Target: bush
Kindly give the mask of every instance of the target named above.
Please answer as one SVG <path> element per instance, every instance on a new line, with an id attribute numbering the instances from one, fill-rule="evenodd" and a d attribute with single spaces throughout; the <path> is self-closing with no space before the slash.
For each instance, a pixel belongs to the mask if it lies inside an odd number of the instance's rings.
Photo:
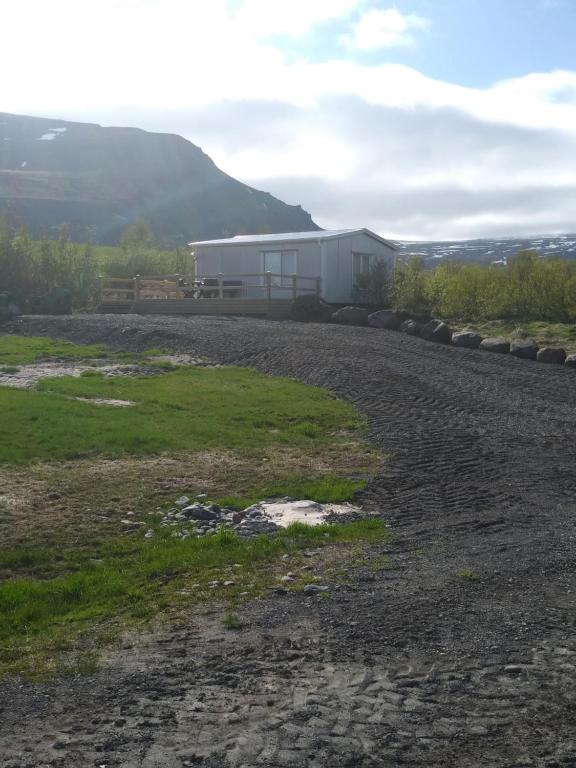
<path id="1" fill-rule="evenodd" d="M 357 277 L 352 290 L 352 300 L 358 303 L 376 306 L 387 306 L 390 298 L 391 276 L 388 266 L 383 259 L 377 259 L 366 273 L 362 274 Z"/>

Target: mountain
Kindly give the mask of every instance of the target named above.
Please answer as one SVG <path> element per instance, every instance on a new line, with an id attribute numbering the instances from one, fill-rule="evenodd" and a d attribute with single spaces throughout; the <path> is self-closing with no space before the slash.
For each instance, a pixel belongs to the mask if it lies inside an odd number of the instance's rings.
<path id="1" fill-rule="evenodd" d="M 484 239 L 461 241 L 425 242 L 404 242 L 398 243 L 401 256 L 406 257 L 413 254 L 424 256 L 426 266 L 434 266 L 444 261 L 450 260 L 464 262 L 488 264 L 493 263 L 504 264 L 521 250 L 535 250 L 544 258 L 551 258 L 576 259 L 576 235 L 560 235 L 558 236 L 541 236 L 529 238 L 514 238 Z"/>
<path id="2" fill-rule="evenodd" d="M 142 217 L 147 219 L 160 242 L 169 245 L 183 244 L 193 239 L 206 239 L 242 234 L 319 230 L 310 215 L 299 206 L 291 206 L 264 192 L 252 188 L 223 173 L 200 148 L 178 135 L 152 133 L 136 128 L 102 127 L 98 125 L 0 113 L 0 211 L 6 210 L 15 225 L 26 223 L 33 234 L 49 232 L 63 224 L 68 224 L 73 239 L 84 239 L 90 229 L 97 243 L 116 243 L 126 226 Z"/>

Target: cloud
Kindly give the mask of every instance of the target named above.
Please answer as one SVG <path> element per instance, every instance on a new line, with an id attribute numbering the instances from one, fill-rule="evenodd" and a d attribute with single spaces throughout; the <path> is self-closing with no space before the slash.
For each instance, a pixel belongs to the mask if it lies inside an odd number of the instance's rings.
<path id="1" fill-rule="evenodd" d="M 364 0 L 291 0 L 287 2 L 273 2 L 269 0 L 245 0 L 236 11 L 233 18 L 240 26 L 258 38 L 277 35 L 286 35 L 298 38 L 308 32 L 318 24 L 340 18 L 347 15 L 361 4 Z"/>
<path id="2" fill-rule="evenodd" d="M 413 14 L 403 14 L 395 8 L 388 9 L 374 9 L 364 13 L 354 27 L 351 35 L 346 35 L 343 39 L 348 48 L 364 51 L 372 51 L 384 48 L 409 46 L 414 45 L 416 41 L 413 32 L 429 29 L 430 23 L 426 18 Z"/>
<path id="3" fill-rule="evenodd" d="M 409 67 L 396 64 L 369 64 L 351 49 L 346 60 L 330 54 L 320 61 L 288 52 L 273 36 L 282 35 L 300 39 L 317 26 L 337 19 L 339 28 L 366 9 L 362 0 L 260 0 L 193 2 L 186 0 L 103 0 L 97 3 L 79 3 L 75 0 L 20 0 L 10 5 L 9 28 L 25 31 L 26 49 L 35 55 L 22 57 L 22 34 L 7 34 L 0 49 L 0 69 L 11 74 L 3 81 L 1 110 L 124 125 L 182 134 L 203 148 L 227 173 L 307 208 L 323 226 L 367 226 L 395 238 L 444 238 L 573 230 L 576 205 L 576 72 L 558 70 L 500 81 L 487 88 L 470 88 L 435 79 Z M 396 34 L 415 34 L 423 25 L 401 28 L 397 23 Z M 355 33 L 373 10 L 360 17 Z M 375 45 L 375 38 L 361 40 L 361 45 Z"/>

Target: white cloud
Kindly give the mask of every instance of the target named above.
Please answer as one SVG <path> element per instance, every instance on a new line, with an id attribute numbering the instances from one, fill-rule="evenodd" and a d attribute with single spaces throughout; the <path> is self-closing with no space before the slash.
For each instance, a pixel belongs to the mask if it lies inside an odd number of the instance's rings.
<path id="1" fill-rule="evenodd" d="M 415 44 L 416 40 L 413 33 L 427 29 L 431 24 L 426 18 L 413 14 L 403 14 L 395 8 L 388 9 L 374 9 L 364 13 L 355 26 L 351 35 L 345 36 L 344 41 L 349 48 L 365 51 L 371 51 L 385 48 L 410 46 Z"/>
<path id="2" fill-rule="evenodd" d="M 80 3 L 76 0 L 18 0 L 2 18 L 6 29 L 19 31 L 5 35 L 0 50 L 0 71 L 11 73 L 2 82 L 1 110 L 114 124 L 126 124 L 182 134 L 205 149 L 226 172 L 307 207 L 322 225 L 366 225 L 394 237 L 450 237 L 566 229 L 572 229 L 576 200 L 576 72 L 560 71 L 530 74 L 482 88 L 469 88 L 430 78 L 415 69 L 394 64 L 376 65 L 336 58 L 320 62 L 288 57 L 284 48 L 270 42 L 270 36 L 281 34 L 297 37 L 329 19 L 344 20 L 363 8 L 361 0 L 246 0 L 232 7 L 227 0 L 118 0 Z M 401 27 L 400 22 L 380 30 L 380 42 L 389 34 L 411 34 L 424 26 Z M 375 38 L 365 37 L 362 46 L 375 45 Z"/>
<path id="3" fill-rule="evenodd" d="M 240 6 L 234 15 L 235 21 L 243 28 L 257 37 L 264 37 L 283 34 L 299 38 L 320 23 L 345 16 L 361 4 L 363 0 L 291 0 L 287 2 L 280 2 L 272 0 L 245 0 Z"/>

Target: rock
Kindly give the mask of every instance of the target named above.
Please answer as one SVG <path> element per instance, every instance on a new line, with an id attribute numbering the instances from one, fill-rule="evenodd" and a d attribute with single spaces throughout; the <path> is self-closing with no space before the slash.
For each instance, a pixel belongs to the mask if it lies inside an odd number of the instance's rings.
<path id="1" fill-rule="evenodd" d="M 544 347 L 538 351 L 537 358 L 539 362 L 564 365 L 566 358 L 566 351 L 562 348 Z"/>
<path id="2" fill-rule="evenodd" d="M 149 529 L 144 535 L 144 538 L 149 539 L 153 538 L 155 534 L 155 533 L 153 529 Z"/>
<path id="3" fill-rule="evenodd" d="M 480 345 L 480 349 L 491 352 L 504 354 L 508 353 L 510 349 L 510 345 L 509 341 L 502 337 L 490 337 L 483 340 Z"/>
<path id="4" fill-rule="evenodd" d="M 482 340 L 482 336 L 476 332 L 468 331 L 463 331 L 452 334 L 452 345 L 459 347 L 473 349 L 477 349 L 481 344 Z"/>
<path id="5" fill-rule="evenodd" d="M 175 502 L 175 506 L 182 508 L 185 507 L 190 504 L 190 499 L 186 496 L 182 496 Z"/>
<path id="6" fill-rule="evenodd" d="M 421 338 L 438 343 L 449 344 L 452 337 L 452 331 L 448 325 L 439 319 L 433 319 L 422 328 L 420 332 Z"/>
<path id="7" fill-rule="evenodd" d="M 421 325 L 414 320 L 409 319 L 400 324 L 399 330 L 409 335 L 415 336 L 419 335 L 421 329 Z"/>
<path id="8" fill-rule="evenodd" d="M 303 589 L 304 594 L 316 594 L 321 592 L 325 592 L 329 591 L 329 586 L 323 586 L 315 584 L 306 584 Z"/>
<path id="9" fill-rule="evenodd" d="M 333 313 L 333 307 L 315 295 L 308 294 L 297 297 L 293 302 L 291 309 L 291 319 L 300 322 L 329 322 Z"/>
<path id="10" fill-rule="evenodd" d="M 368 326 L 368 315 L 367 311 L 361 308 L 352 306 L 347 306 L 338 310 L 332 314 L 331 319 L 332 323 L 357 326 Z"/>
<path id="11" fill-rule="evenodd" d="M 539 347 L 533 339 L 514 339 L 510 345 L 510 354 L 517 357 L 524 359 L 536 360 Z"/>
<path id="12" fill-rule="evenodd" d="M 197 520 L 213 520 L 217 518 L 217 513 L 201 505 L 195 504 L 182 509 L 182 511 L 186 518 Z"/>
<path id="13" fill-rule="evenodd" d="M 406 318 L 405 313 L 399 313 L 393 310 L 381 310 L 368 315 L 368 323 L 371 327 L 389 330 L 398 330 L 400 326 Z"/>
<path id="14" fill-rule="evenodd" d="M 568 355 L 566 358 L 565 362 L 565 366 L 570 367 L 576 368 L 576 354 L 574 355 Z"/>
<path id="15" fill-rule="evenodd" d="M 233 580 L 226 580 L 228 581 L 224 581 L 223 586 L 226 587 L 230 587 L 235 585 L 235 581 Z"/>

